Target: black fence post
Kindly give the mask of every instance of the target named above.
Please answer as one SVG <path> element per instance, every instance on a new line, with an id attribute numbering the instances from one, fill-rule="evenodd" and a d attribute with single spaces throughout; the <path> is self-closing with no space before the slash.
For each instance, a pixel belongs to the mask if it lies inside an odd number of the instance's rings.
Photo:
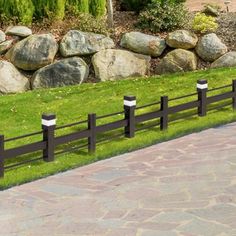
<path id="1" fill-rule="evenodd" d="M 91 132 L 89 137 L 88 140 L 88 149 L 89 153 L 94 153 L 96 150 L 96 114 L 89 114 L 88 117 L 88 128 Z"/>
<path id="2" fill-rule="evenodd" d="M 236 80 L 233 80 L 232 83 L 233 98 L 232 101 L 233 99 L 232 103 L 232 106 L 235 111 L 236 109 Z"/>
<path id="3" fill-rule="evenodd" d="M 160 129 L 162 130 L 166 130 L 168 127 L 168 96 L 162 96 L 161 99 L 161 111 L 163 111 L 163 114 L 160 119 Z"/>
<path id="4" fill-rule="evenodd" d="M 42 117 L 42 121 L 43 137 L 43 141 L 46 141 L 47 145 L 45 150 L 43 150 L 43 157 L 44 161 L 49 162 L 55 161 L 54 160 L 54 152 L 55 146 L 54 139 L 56 124 L 56 115 L 54 114 L 43 114 Z"/>
<path id="5" fill-rule="evenodd" d="M 197 82 L 197 86 L 198 100 L 200 103 L 198 109 L 198 115 L 202 117 L 205 116 L 206 116 L 207 112 L 207 95 L 208 85 L 207 80 L 198 80 Z"/>
<path id="6" fill-rule="evenodd" d="M 136 101 L 136 97 L 134 96 L 124 96 L 124 109 L 125 119 L 128 120 L 128 124 L 125 128 L 125 137 L 132 138 L 135 136 L 135 115 Z"/>
<path id="7" fill-rule="evenodd" d="M 0 178 L 4 177 L 4 135 L 0 135 Z"/>

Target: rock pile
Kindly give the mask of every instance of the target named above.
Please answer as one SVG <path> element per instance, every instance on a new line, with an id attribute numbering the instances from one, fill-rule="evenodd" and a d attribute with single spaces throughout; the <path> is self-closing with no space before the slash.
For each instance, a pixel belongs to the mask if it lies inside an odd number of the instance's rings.
<path id="1" fill-rule="evenodd" d="M 0 30 L 0 53 L 3 59 L 0 60 L 0 93 L 13 93 L 25 91 L 31 88 L 33 89 L 64 86 L 69 85 L 80 84 L 88 78 L 90 71 L 88 64 L 93 66 L 96 78 L 101 81 L 121 79 L 128 77 L 149 75 L 150 69 L 151 58 L 161 58 L 155 69 L 156 74 L 192 71 L 197 69 L 198 61 L 198 57 L 206 61 L 212 63 L 211 68 L 236 66 L 236 52 L 227 52 L 227 48 L 214 33 L 204 35 L 200 38 L 192 32 L 185 30 L 177 30 L 168 34 L 165 39 L 159 37 L 138 32 L 133 32 L 125 33 L 121 39 L 120 46 L 124 49 L 116 49 L 114 41 L 109 37 L 104 35 L 74 30 L 70 30 L 58 43 L 52 34 L 43 34 L 37 35 L 32 33 L 31 29 L 24 26 L 15 26 L 7 29 L 5 33 Z M 25 71 L 31 72 L 32 76 L 24 76 Z"/>

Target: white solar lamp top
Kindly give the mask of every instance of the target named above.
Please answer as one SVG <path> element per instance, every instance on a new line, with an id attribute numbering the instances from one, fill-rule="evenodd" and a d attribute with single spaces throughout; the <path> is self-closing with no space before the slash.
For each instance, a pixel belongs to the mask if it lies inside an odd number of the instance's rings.
<path id="1" fill-rule="evenodd" d="M 131 107 L 136 106 L 136 97 L 134 96 L 124 96 L 124 106 L 126 106 Z"/>
<path id="2" fill-rule="evenodd" d="M 207 89 L 208 88 L 208 84 L 206 80 L 201 80 L 197 81 L 197 89 L 203 90 L 201 89 Z"/>
<path id="3" fill-rule="evenodd" d="M 43 114 L 42 117 L 42 125 L 45 126 L 49 127 L 51 126 L 55 126 L 56 124 L 56 118 L 55 114 Z"/>

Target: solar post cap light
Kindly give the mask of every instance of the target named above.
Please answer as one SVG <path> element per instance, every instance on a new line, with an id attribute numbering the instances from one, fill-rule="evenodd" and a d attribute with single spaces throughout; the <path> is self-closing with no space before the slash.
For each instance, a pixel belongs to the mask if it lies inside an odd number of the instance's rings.
<path id="1" fill-rule="evenodd" d="M 56 124 L 56 115 L 54 114 L 43 114 L 42 117 L 42 126 L 50 127 L 51 126 L 55 126 Z"/>
<path id="2" fill-rule="evenodd" d="M 208 85 L 207 80 L 198 80 L 197 83 L 197 89 L 200 90 L 204 89 L 208 89 Z"/>
<path id="3" fill-rule="evenodd" d="M 200 103 L 198 109 L 198 115 L 202 117 L 205 116 L 206 116 L 207 112 L 207 95 L 208 85 L 207 80 L 198 80 L 197 82 L 197 86 L 198 100 Z"/>
<path id="4" fill-rule="evenodd" d="M 125 119 L 128 120 L 128 124 L 125 128 L 125 137 L 129 138 L 133 138 L 135 135 L 135 115 L 136 101 L 136 97 L 134 96 L 124 96 L 124 105 Z"/>
<path id="5" fill-rule="evenodd" d="M 56 120 L 56 115 L 54 114 L 43 114 L 42 116 L 42 120 L 43 138 L 43 142 L 44 140 L 47 144 L 46 149 L 43 150 L 43 157 L 44 161 L 49 162 L 50 162 L 54 161 L 54 157 L 55 141 L 54 134 L 55 136 Z"/>
<path id="6" fill-rule="evenodd" d="M 124 106 L 126 106 L 131 107 L 136 106 L 136 97 L 134 96 L 124 96 Z"/>

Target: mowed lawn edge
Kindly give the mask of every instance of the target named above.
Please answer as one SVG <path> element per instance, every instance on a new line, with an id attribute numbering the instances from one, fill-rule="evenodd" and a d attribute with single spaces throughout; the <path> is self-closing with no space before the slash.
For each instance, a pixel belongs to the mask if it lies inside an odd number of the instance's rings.
<path id="1" fill-rule="evenodd" d="M 0 111 L 0 134 L 4 134 L 6 138 L 22 135 L 32 132 L 41 130 L 41 114 L 45 112 L 54 112 L 57 116 L 57 124 L 62 125 L 71 123 L 82 120 L 87 119 L 87 114 L 92 113 L 99 115 L 107 114 L 123 110 L 123 95 L 136 95 L 138 106 L 154 102 L 159 101 L 161 96 L 167 95 L 172 98 L 196 92 L 196 83 L 198 79 L 207 79 L 209 84 L 209 88 L 213 88 L 233 83 L 231 80 L 236 78 L 236 68 L 227 68 L 225 69 L 219 69 L 176 74 L 161 76 L 138 78 L 133 78 L 124 80 L 104 82 L 95 84 L 88 83 L 77 86 L 73 86 L 53 89 L 37 90 L 15 95 L 5 95 L 0 97 L 1 102 Z M 6 171 L 4 179 L 0 179 L 0 188 L 3 189 L 34 180 L 103 159 L 125 153 L 188 134 L 231 122 L 236 120 L 236 112 L 233 111 L 231 105 L 216 111 L 210 111 L 206 117 L 201 117 L 196 116 L 171 123 L 167 131 L 162 131 L 157 127 L 137 132 L 135 138 L 129 139 L 123 137 L 98 144 L 96 153 L 92 155 L 88 154 L 86 149 L 64 154 L 56 157 L 55 161 L 51 163 L 40 161 L 34 163 L 30 163 L 14 169 Z M 40 136 L 27 138 L 6 144 L 6 148 L 22 145 L 41 139 L 43 137 Z M 195 100 L 197 96 L 170 103 L 170 106 L 183 103 L 189 101 Z M 84 127 L 74 127 L 58 132 L 58 135 L 85 128 Z M 122 119 L 122 116 L 118 116 L 99 121 L 99 123 L 105 123 L 113 120 Z M 137 111 L 141 114 L 150 110 L 158 110 L 158 106 Z M 209 96 L 220 93 L 224 91 L 230 91 L 231 87 L 220 91 L 209 93 Z M 16 163 L 21 158 L 14 158 L 7 163 Z M 121 132 L 123 130 L 118 130 L 110 135 Z M 25 158 L 33 158 L 35 154 Z"/>

